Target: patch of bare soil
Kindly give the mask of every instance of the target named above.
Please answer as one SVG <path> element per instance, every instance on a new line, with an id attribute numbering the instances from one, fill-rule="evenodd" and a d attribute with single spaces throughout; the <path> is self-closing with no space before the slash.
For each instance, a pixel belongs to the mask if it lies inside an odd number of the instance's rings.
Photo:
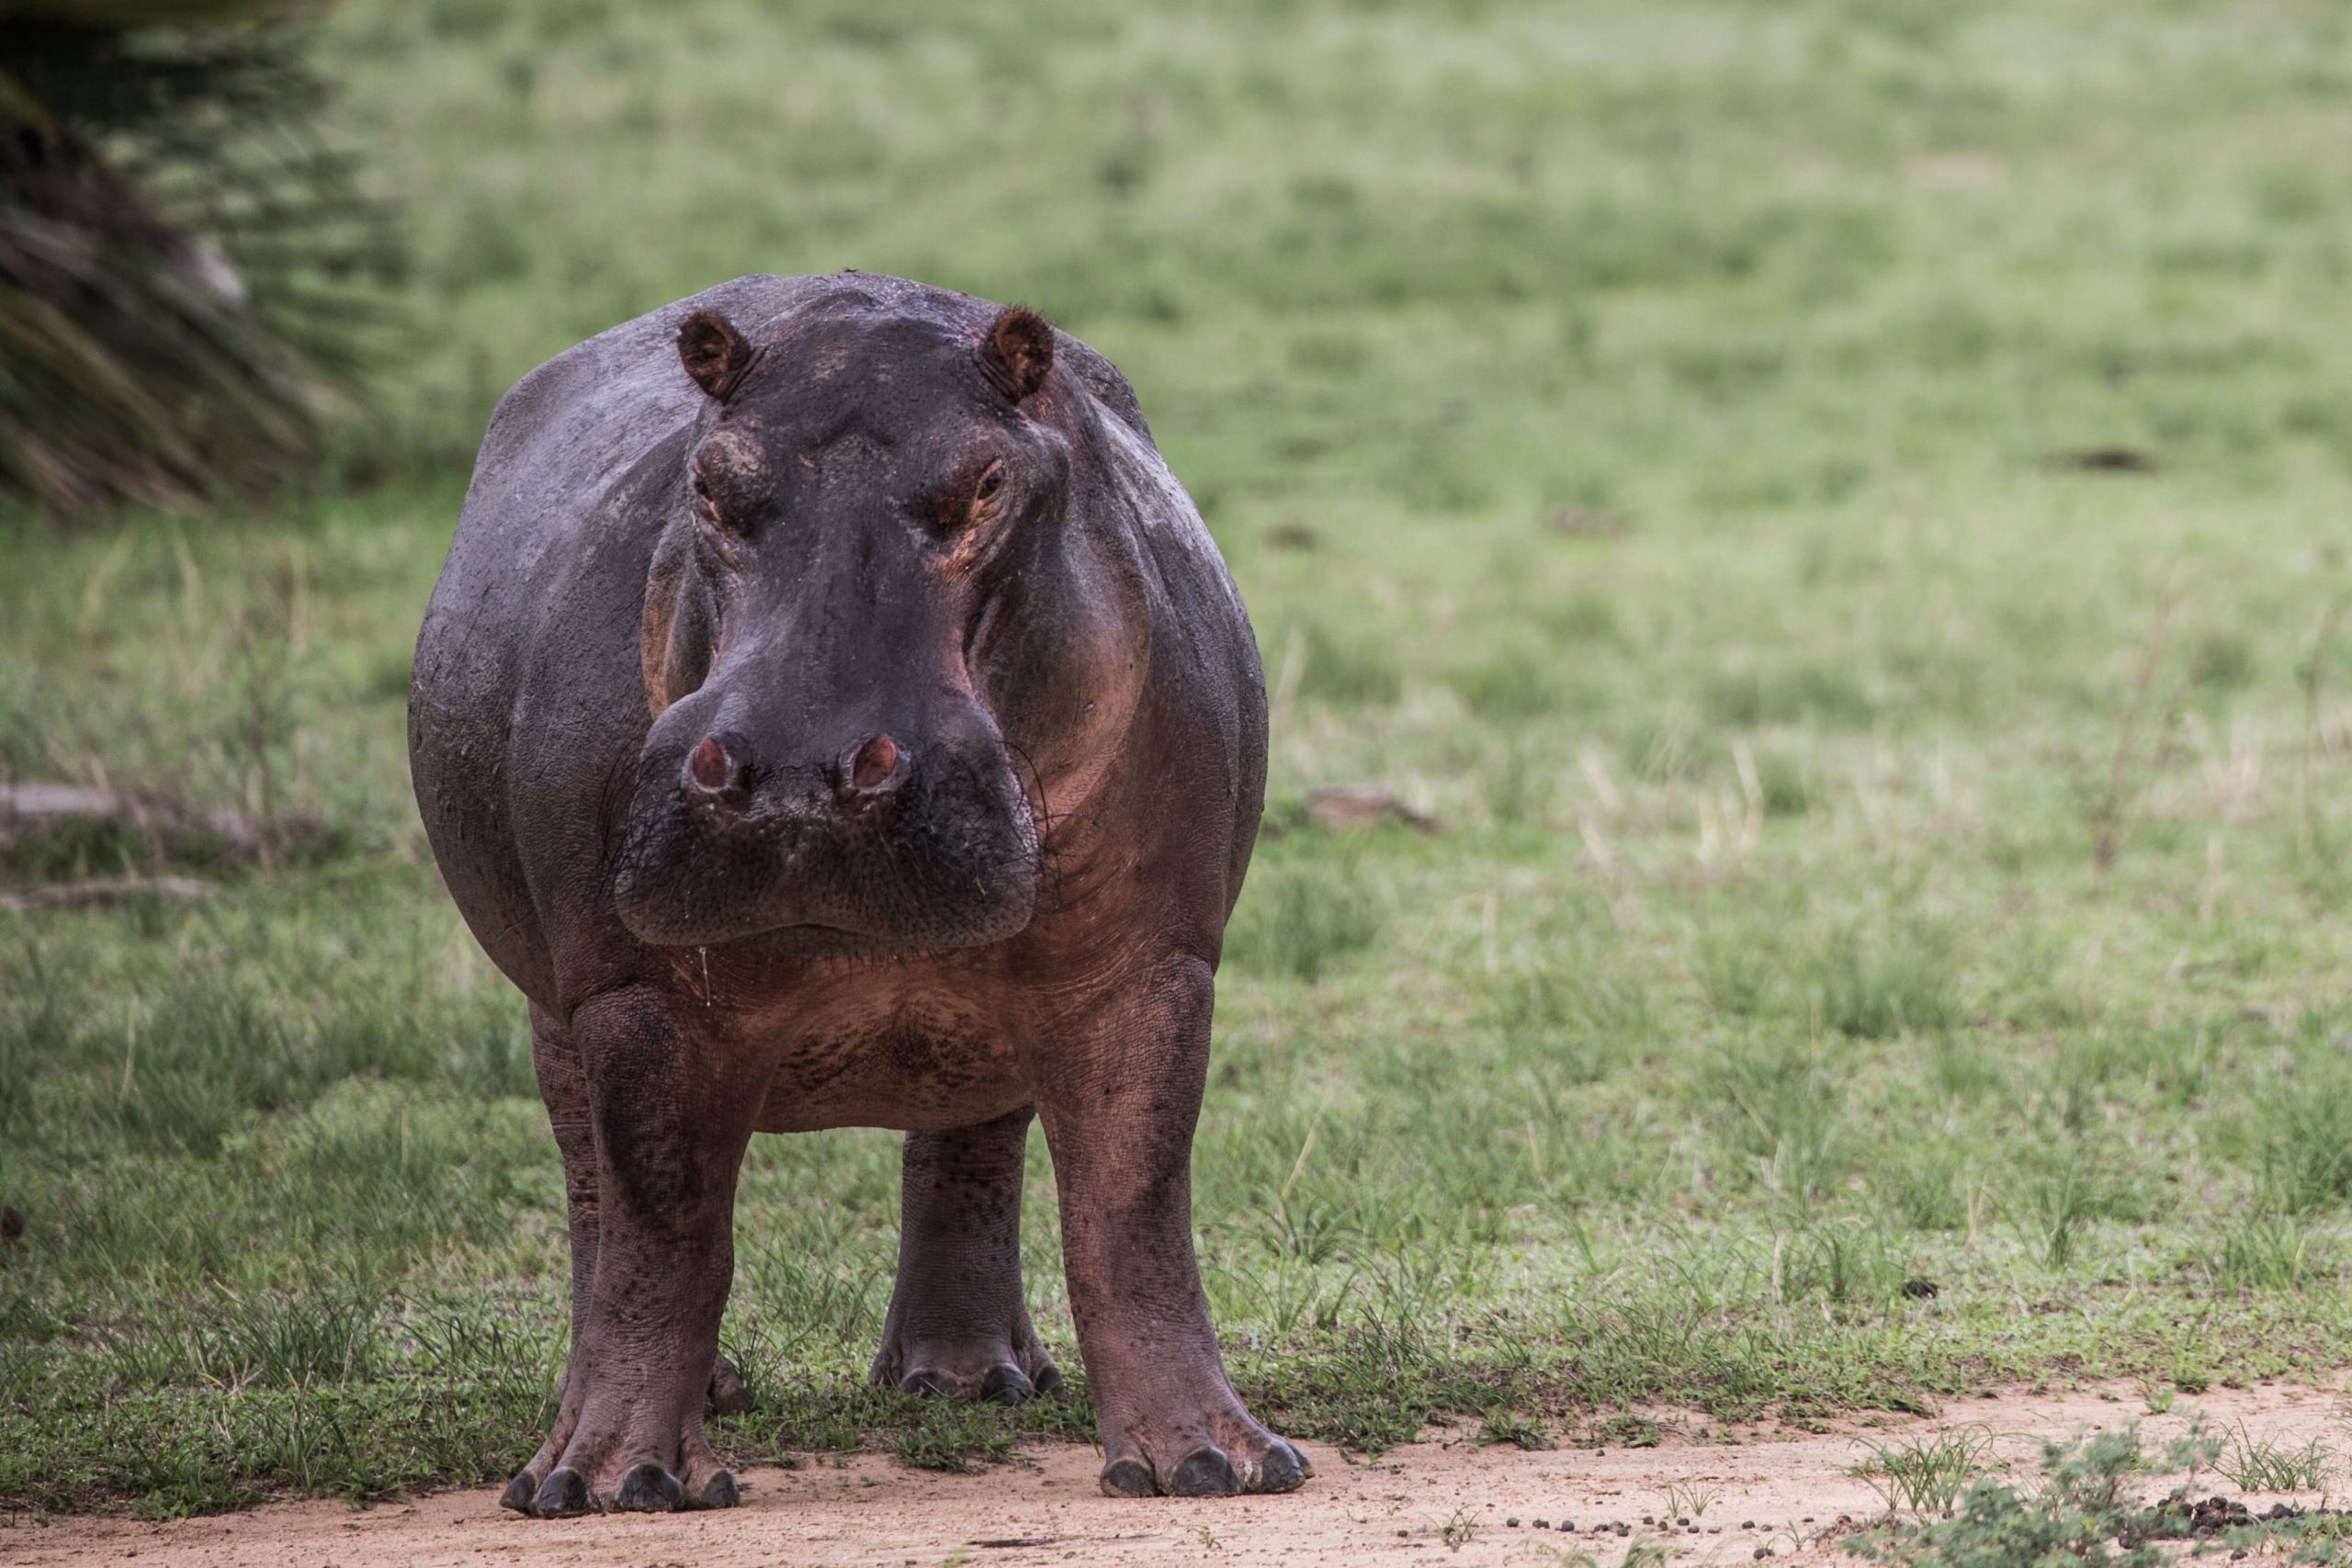
<path id="1" fill-rule="evenodd" d="M 2202 1411 L 2211 1430 L 2240 1425 L 2255 1439 L 2346 1446 L 2345 1415 L 2335 1391 L 2278 1384 L 2180 1399 L 2174 1412 L 2150 1416 L 2127 1388 L 1953 1401 L 1935 1418 L 1844 1422 L 1816 1432 L 1770 1427 L 1734 1433 L 1658 1413 L 1664 1436 L 1657 1447 L 1534 1451 L 1461 1441 L 1419 1443 L 1364 1462 L 1308 1444 L 1317 1475 L 1294 1495 L 1204 1501 L 1105 1499 L 1095 1491 L 1096 1454 L 1078 1446 L 1038 1447 L 1017 1464 L 961 1477 L 908 1471 L 881 1457 L 745 1473 L 743 1506 L 725 1513 L 532 1521 L 499 1510 L 494 1487 L 363 1509 L 313 1501 L 163 1525 L 99 1517 L 0 1520 L 0 1561 L 30 1568 L 158 1563 L 212 1568 L 759 1568 L 968 1564 L 976 1568 L 1046 1568 L 1065 1564 L 1447 1565 L 1576 1563 L 1580 1552 L 1611 1568 L 1640 1540 L 1657 1541 L 1677 1564 L 1853 1562 L 1834 1550 L 1835 1539 L 1883 1506 L 1851 1468 L 1869 1454 L 1862 1439 L 1896 1444 L 1958 1428 L 1987 1436 L 1995 1460 L 2020 1481 L 2033 1476 L 2041 1441 L 2137 1418 L 2152 1452 Z M 2173 1478 L 2149 1477 L 2147 1496 L 2162 1496 Z M 2235 1498 L 2260 1513 L 2278 1495 Z M 2229 1488 L 2208 1474 L 2199 1495 Z"/>

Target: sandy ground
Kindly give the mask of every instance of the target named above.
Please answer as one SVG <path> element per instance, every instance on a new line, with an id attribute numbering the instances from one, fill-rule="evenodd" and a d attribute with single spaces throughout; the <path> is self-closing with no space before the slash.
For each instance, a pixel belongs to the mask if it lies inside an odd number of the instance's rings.
<path id="1" fill-rule="evenodd" d="M 2184 1430 L 2195 1408 L 2216 1428 L 2243 1421 L 2248 1432 L 2299 1444 L 2321 1437 L 2341 1454 L 2352 1446 L 2352 1416 L 2335 1391 L 2278 1384 L 2181 1399 L 2173 1414 L 2151 1417 L 2128 1389 L 1956 1401 L 1934 1418 L 1843 1422 L 1825 1433 L 1755 1427 L 1729 1436 L 1693 1419 L 1652 1449 L 1532 1452 L 1452 1440 L 1418 1443 L 1365 1462 L 1309 1444 L 1317 1476 L 1293 1496 L 1182 1502 L 1110 1500 L 1096 1493 L 1094 1452 L 1076 1446 L 1038 1447 L 1015 1464 L 961 1477 L 910 1472 L 879 1457 L 747 1472 L 742 1507 L 728 1513 L 531 1521 L 499 1510 L 494 1488 L 364 1508 L 318 1502 L 266 1506 L 240 1515 L 156 1524 L 102 1517 L 0 1520 L 0 1562 L 32 1568 L 133 1563 L 223 1568 L 832 1568 L 836 1565 L 1022 1568 L 1065 1564 L 1476 1565 L 1577 1563 L 1579 1552 L 1610 1568 L 1641 1538 L 1658 1541 L 1677 1564 L 1752 1562 L 1761 1548 L 1784 1565 L 1856 1562 L 1830 1549 L 1842 1523 L 1875 1515 L 1879 1499 L 1848 1471 L 1867 1453 L 1861 1443 L 1963 1427 L 1987 1432 L 2014 1475 L 2030 1476 L 2042 1438 L 2141 1417 L 2144 1437 L 2157 1441 Z M 1668 1487 L 1706 1501 L 1686 1529 L 1668 1522 Z M 2199 1494 L 2234 1490 L 2209 1476 Z"/>

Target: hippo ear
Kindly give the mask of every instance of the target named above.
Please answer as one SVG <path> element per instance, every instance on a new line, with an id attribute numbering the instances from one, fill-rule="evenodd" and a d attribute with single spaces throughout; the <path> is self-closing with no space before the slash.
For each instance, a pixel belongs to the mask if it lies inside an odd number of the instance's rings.
<path id="1" fill-rule="evenodd" d="M 1017 405 L 1036 391 L 1053 368 L 1054 335 L 1052 327 L 1033 310 L 1017 306 L 1004 310 L 996 319 L 980 346 L 979 358 L 983 369 L 999 390 Z"/>
<path id="2" fill-rule="evenodd" d="M 697 310 L 686 316 L 681 323 L 676 341 L 680 360 L 687 374 L 715 400 L 725 402 L 750 367 L 754 352 L 726 317 L 708 310 Z"/>

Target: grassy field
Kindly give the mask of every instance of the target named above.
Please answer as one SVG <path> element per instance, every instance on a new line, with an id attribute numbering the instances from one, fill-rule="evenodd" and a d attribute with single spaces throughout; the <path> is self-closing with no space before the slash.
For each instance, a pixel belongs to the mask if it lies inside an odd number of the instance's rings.
<path id="1" fill-rule="evenodd" d="M 263 515 L 0 525 L 0 773 L 107 783 L 323 824 L 198 905 L 0 917 L 0 1199 L 24 1224 L 0 1248 L 0 1509 L 210 1510 L 287 1491 L 368 1495 L 505 1476 L 539 1440 L 564 1347 L 559 1167 L 531 1083 L 524 1013 L 441 894 L 408 798 L 401 738 L 409 649 L 490 403 L 517 374 L 582 335 L 731 275 L 861 266 L 1031 302 L 1119 361 L 1236 568 L 1275 688 L 1270 827 L 1228 944 L 1195 1204 L 1210 1294 L 1244 1391 L 1288 1431 L 1375 1449 L 1442 1418 L 1516 1440 L 1643 1441 L 1660 1405 L 1692 1426 L 1924 1402 L 2005 1382 L 2128 1376 L 2178 1389 L 2352 1364 L 2352 966 L 2342 913 L 2352 879 L 2352 19 L 2335 0 L 1652 0 L 1134 5 L 700 4 L 349 0 L 322 40 L 351 133 L 409 215 L 413 268 L 352 483 Z M 863 1388 L 894 1257 L 896 1139 L 862 1132 L 756 1144 L 743 1188 L 728 1342 L 762 1403 L 721 1438 L 739 1460 L 885 1446 L 921 1464 L 968 1463 L 1032 1431 L 1088 1432 L 1083 1393 L 1013 1414 L 934 1409 Z M 137 833 L 20 842 L 0 882 L 174 869 Z M 1034 1140 L 1028 1261 L 1042 1331 L 1075 1371 L 1042 1140 Z M 1322 830 L 1300 802 L 1329 783 L 1389 787 L 1442 829 Z"/>

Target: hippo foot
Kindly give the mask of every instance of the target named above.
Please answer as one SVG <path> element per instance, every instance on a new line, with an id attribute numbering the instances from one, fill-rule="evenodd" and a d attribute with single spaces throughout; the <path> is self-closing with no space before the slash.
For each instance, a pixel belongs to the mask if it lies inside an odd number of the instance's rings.
<path id="1" fill-rule="evenodd" d="M 1047 1360 L 1033 1377 L 1013 1362 L 1008 1360 L 992 1363 L 977 1379 L 935 1367 L 918 1367 L 898 1381 L 899 1392 L 913 1396 L 954 1399 L 1013 1406 L 1060 1389 L 1064 1380 L 1057 1368 Z"/>
<path id="2" fill-rule="evenodd" d="M 605 1511 L 670 1511 L 735 1506 L 740 1500 L 739 1484 L 710 1449 L 697 1420 L 680 1435 L 676 1469 L 649 1460 L 626 1468 L 582 1462 L 595 1445 L 583 1443 L 577 1436 L 579 1421 L 568 1399 L 555 1432 L 531 1462 L 511 1478 L 500 1499 L 501 1507 L 532 1517 L 562 1517 Z M 705 1415 L 738 1415 L 754 1408 L 754 1402 L 734 1364 L 719 1356 L 704 1396 Z"/>
<path id="3" fill-rule="evenodd" d="M 502 1507 L 539 1518 L 565 1517 L 597 1512 L 662 1512 L 735 1506 L 741 1498 L 737 1482 L 708 1445 L 698 1418 L 686 1423 L 672 1454 L 651 1458 L 625 1449 L 617 1438 L 593 1438 L 580 1421 L 567 1436 L 562 1424 L 532 1461 L 511 1479 L 499 1500 Z"/>
<path id="4" fill-rule="evenodd" d="M 1296 1490 L 1314 1473 L 1303 1451 L 1242 1414 L 1213 1422 L 1170 1425 L 1166 1440 L 1148 1439 L 1134 1431 L 1116 1441 L 1105 1441 L 1109 1458 L 1099 1477 L 1102 1492 L 1114 1497 L 1204 1496 L 1282 1493 Z M 1204 1426 L 1215 1433 L 1204 1438 Z"/>
<path id="5" fill-rule="evenodd" d="M 684 1477 L 658 1462 L 644 1461 L 618 1470 L 605 1466 L 600 1477 L 569 1463 L 554 1466 L 541 1478 L 533 1467 L 515 1473 L 500 1498 L 500 1506 L 535 1517 L 558 1518 L 600 1512 L 662 1512 L 736 1506 L 741 1492 L 731 1472 L 707 1455 L 685 1462 Z"/>
<path id="6" fill-rule="evenodd" d="M 893 1387 L 909 1395 L 1014 1405 L 1057 1392 L 1063 1384 L 1064 1376 L 1024 1323 L 1013 1335 L 991 1336 L 959 1341 L 926 1340 L 902 1348 L 888 1338 L 873 1364 L 869 1380 L 877 1387 Z"/>

